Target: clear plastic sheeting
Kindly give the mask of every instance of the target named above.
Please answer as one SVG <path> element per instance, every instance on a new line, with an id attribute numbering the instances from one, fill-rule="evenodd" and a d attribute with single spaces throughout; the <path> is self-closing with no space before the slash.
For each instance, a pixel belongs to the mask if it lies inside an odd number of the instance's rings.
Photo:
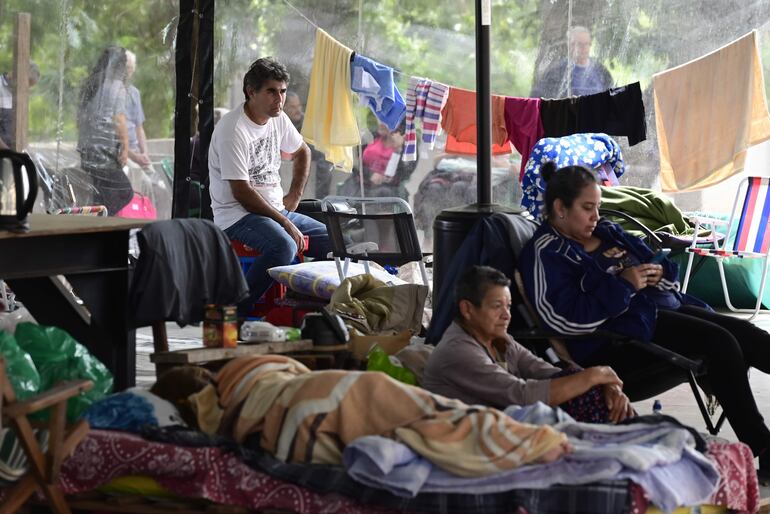
<path id="1" fill-rule="evenodd" d="M 14 39 L 17 33 L 17 13 L 28 13 L 31 21 L 29 35 L 30 59 L 40 74 L 27 85 L 29 108 L 26 139 L 18 141 L 15 148 L 30 153 L 38 169 L 40 186 L 36 212 L 65 212 L 69 214 L 99 214 L 98 205 L 105 205 L 109 215 L 169 218 L 171 214 L 171 172 L 173 168 L 173 114 L 175 94 L 175 37 L 179 11 L 179 1 L 129 1 L 74 2 L 70 0 L 4 1 L 0 35 L 5 51 L 0 53 L 0 134 L 6 134 L 6 120 L 13 120 L 14 106 L 11 98 Z"/>
<path id="2" fill-rule="evenodd" d="M 94 207 L 101 205 L 98 200 L 98 192 L 91 175 L 80 166 L 80 156 L 74 149 L 50 148 L 34 145 L 28 150 L 37 168 L 40 183 L 36 211 L 54 213 L 73 208 Z M 134 192 L 149 199 L 156 211 L 158 219 L 170 219 L 172 199 L 172 178 L 169 174 L 170 168 L 160 160 L 144 168 L 130 163 L 121 171 Z M 111 187 L 110 183 L 103 183 L 103 187 Z M 122 182 L 115 185 L 116 188 L 122 186 Z"/>
<path id="3" fill-rule="evenodd" d="M 627 169 L 621 184 L 658 189 L 659 161 L 652 101 L 652 75 L 713 51 L 755 29 L 759 31 L 764 73 L 770 69 L 770 1 L 680 0 L 493 0 L 491 16 L 491 91 L 496 94 L 517 97 L 583 94 L 595 88 L 639 82 L 645 106 L 647 140 L 630 147 L 625 137 L 619 137 Z M 173 169 L 176 28 L 179 18 L 179 2 L 126 0 L 91 2 L 64 0 L 6 0 L 0 30 L 0 74 L 12 69 L 14 26 L 17 12 L 31 13 L 30 56 L 39 68 L 40 79 L 29 87 L 28 147 L 42 167 L 45 209 L 92 203 L 96 192 L 93 173 L 86 172 L 76 148 L 81 135 L 78 118 L 85 83 L 98 71 L 99 58 L 108 47 L 127 49 L 125 64 L 109 72 L 125 85 L 128 99 L 140 98 L 143 117 L 129 107 L 134 122 L 128 178 L 134 191 L 149 197 L 158 216 L 165 217 L 163 175 Z M 301 128 L 313 57 L 316 25 L 356 52 L 395 69 L 396 86 L 405 93 L 410 76 L 425 77 L 453 87 L 475 89 L 474 1 L 466 0 L 443 2 L 435 0 L 231 0 L 215 3 L 215 108 L 235 109 L 243 100 L 242 75 L 256 57 L 271 55 L 287 65 L 292 77 L 289 89 L 298 94 L 299 108 L 292 111 L 292 121 Z M 357 109 L 357 124 L 365 145 L 354 150 L 356 161 L 353 175 L 333 170 L 316 151 L 304 197 L 320 198 L 334 194 L 402 197 L 419 211 L 417 194 L 440 172 L 439 163 L 456 157 L 445 152 L 445 136 L 439 136 L 432 150 L 419 143 L 416 163 L 394 158 L 392 167 L 385 170 L 367 164 L 367 147 L 379 140 L 398 156 L 402 127 L 387 136 L 366 106 Z M 514 151 L 500 167 L 511 178 L 509 192 L 495 197 L 495 201 L 518 207 L 517 188 L 518 154 Z M 705 199 L 733 195 L 704 192 L 675 196 L 678 205 L 685 210 L 711 210 Z M 476 200 L 472 186 L 462 195 L 451 194 L 449 184 L 441 197 L 442 202 L 462 204 Z M 731 77 L 714 76 L 712 83 L 696 87 L 715 88 Z M 291 167 L 288 163 L 282 173 L 285 187 L 291 182 Z M 0 123 L 9 119 L 6 103 L 0 105 Z M 108 130 L 120 131 L 116 121 L 104 118 Z M 143 118 L 144 145 L 135 121 Z M 136 174 L 134 167 L 146 168 L 151 164 L 151 170 Z M 119 174 L 112 177 L 126 186 Z M 191 99 L 198 93 L 191 87 Z"/>
<path id="4" fill-rule="evenodd" d="M 652 75 L 706 54 L 755 29 L 759 30 L 765 75 L 770 68 L 770 0 L 746 2 L 710 0 L 493 0 L 491 22 L 491 91 L 496 94 L 528 98 L 533 92 L 551 97 L 589 93 L 596 87 L 619 86 L 639 81 L 645 106 L 647 140 L 630 147 L 625 137 L 618 137 L 628 169 L 621 184 L 659 189 L 657 147 L 652 96 Z M 285 64 L 293 77 L 288 88 L 298 94 L 303 107 L 307 96 L 316 25 L 353 50 L 395 69 L 398 88 L 404 94 L 410 76 L 425 77 L 455 87 L 475 89 L 474 2 L 334 0 L 259 0 L 250 2 L 219 2 L 216 11 L 216 106 L 233 108 L 243 100 L 240 82 L 247 65 L 259 56 L 272 55 Z M 421 229 L 426 230 L 424 246 L 429 246 L 432 218 L 443 208 L 475 201 L 475 186 L 465 187 L 463 194 L 455 194 L 460 187 L 451 179 L 439 186 L 435 176 L 474 174 L 473 156 L 461 156 L 471 162 L 452 173 L 440 169 L 441 162 L 458 157 L 444 154 L 445 137 L 440 137 L 431 151 L 420 144 L 414 168 L 391 183 L 375 176 L 359 161 L 367 146 L 360 148 L 353 176 L 336 171 L 312 173 L 304 196 L 321 198 L 329 194 L 364 195 L 401 196 L 411 204 Z M 519 155 L 514 151 L 505 165 L 494 170 L 495 201 L 518 207 Z M 375 141 L 379 131 L 377 121 L 366 107 L 359 108 L 358 123 L 364 141 Z M 699 208 L 700 194 L 681 199 L 687 208 Z M 499 193 L 501 173 L 509 177 L 510 187 Z M 714 77 L 714 83 L 698 87 L 716 87 L 729 77 Z M 290 183 L 290 166 L 286 166 L 284 187 Z M 431 190 L 431 202 L 425 201 L 424 190 Z"/>
<path id="5" fill-rule="evenodd" d="M 470 157 L 447 156 L 437 161 L 435 166 L 419 183 L 418 189 L 414 197 L 414 210 L 416 227 L 420 230 L 423 238 L 423 246 L 432 248 L 433 220 L 444 209 L 476 202 L 477 185 L 476 161 Z M 494 203 L 506 205 L 517 205 L 522 192 L 517 182 L 517 175 L 511 172 L 510 166 L 505 158 L 494 158 L 492 170 L 492 199 Z"/>

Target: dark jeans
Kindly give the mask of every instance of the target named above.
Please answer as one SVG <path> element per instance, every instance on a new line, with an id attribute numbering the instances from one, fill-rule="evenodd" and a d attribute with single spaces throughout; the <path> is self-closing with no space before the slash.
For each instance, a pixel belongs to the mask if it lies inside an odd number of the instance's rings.
<path id="1" fill-rule="evenodd" d="M 237 240 L 259 251 L 259 255 L 246 273 L 246 279 L 249 286 L 249 297 L 238 305 L 238 315 L 246 316 L 254 303 L 265 293 L 273 281 L 266 271 L 271 267 L 291 264 L 297 252 L 297 245 L 285 230 L 275 221 L 267 217 L 249 213 L 224 231 L 229 238 Z M 305 235 L 309 236 L 309 249 L 305 254 L 315 258 L 325 258 L 331 250 L 331 246 L 325 225 L 305 215 L 284 210 L 281 212 Z"/>
<path id="2" fill-rule="evenodd" d="M 677 311 L 659 310 L 655 331 L 652 340 L 657 344 L 686 356 L 703 358 L 708 367 L 707 380 L 713 393 L 719 401 L 730 423 L 739 439 L 751 447 L 755 455 L 761 450 L 770 446 L 770 433 L 759 411 L 748 381 L 747 371 L 750 366 L 770 374 L 770 334 L 743 319 L 712 312 L 696 306 L 683 306 Z M 610 365 L 624 382 L 624 389 L 630 392 L 641 388 L 654 392 L 654 383 L 639 383 L 657 381 L 653 376 L 639 376 L 638 370 L 646 367 L 668 369 L 657 357 L 640 349 L 621 345 L 604 348 L 592 355 L 581 364 L 585 366 Z M 671 384 L 661 384 L 660 392 L 670 388 Z M 682 373 L 671 368 L 670 373 Z"/>

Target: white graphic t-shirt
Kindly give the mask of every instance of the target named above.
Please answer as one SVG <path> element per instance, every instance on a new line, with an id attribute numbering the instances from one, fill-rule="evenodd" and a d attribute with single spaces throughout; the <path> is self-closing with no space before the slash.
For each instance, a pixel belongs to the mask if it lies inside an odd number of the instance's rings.
<path id="1" fill-rule="evenodd" d="M 282 112 L 278 117 L 270 118 L 265 125 L 259 125 L 250 120 L 245 113 L 243 103 L 225 115 L 214 129 L 209 150 L 210 193 L 215 224 L 222 229 L 228 228 L 248 213 L 238 201 L 233 197 L 229 180 L 248 180 L 257 192 L 276 209 L 283 210 L 283 191 L 281 187 L 279 171 L 281 163 L 281 152 L 294 153 L 302 143 L 302 138 L 286 114 Z"/>

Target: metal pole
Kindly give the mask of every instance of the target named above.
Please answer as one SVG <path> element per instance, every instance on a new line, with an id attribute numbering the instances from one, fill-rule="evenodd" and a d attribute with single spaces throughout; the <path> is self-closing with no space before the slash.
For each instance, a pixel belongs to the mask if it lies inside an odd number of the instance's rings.
<path id="1" fill-rule="evenodd" d="M 201 165 L 204 175 L 201 179 L 201 194 L 200 217 L 204 219 L 213 219 L 209 190 L 208 150 L 214 127 L 214 42 L 215 0 L 201 0 L 199 4 L 201 16 L 199 26 L 199 42 L 196 67 L 199 71 L 199 84 L 198 88 L 200 100 L 198 104 L 199 110 L 198 128 L 199 136 L 199 149 L 207 149 L 202 152 Z"/>
<path id="2" fill-rule="evenodd" d="M 490 205 L 492 201 L 491 174 L 491 111 L 490 88 L 490 57 L 489 52 L 490 44 L 489 33 L 491 21 L 491 0 L 476 0 L 475 24 L 476 34 L 476 60 L 477 138 L 477 203 L 481 205 Z"/>
<path id="3" fill-rule="evenodd" d="M 174 155 L 174 170 L 172 212 L 172 218 L 187 218 L 189 213 L 190 181 L 191 94 L 192 70 L 191 60 L 194 28 L 194 19 L 197 15 L 196 0 L 180 0 L 179 8 L 180 16 L 177 31 L 177 42 L 175 54 L 176 60 L 176 101 L 174 127 L 175 132 Z"/>

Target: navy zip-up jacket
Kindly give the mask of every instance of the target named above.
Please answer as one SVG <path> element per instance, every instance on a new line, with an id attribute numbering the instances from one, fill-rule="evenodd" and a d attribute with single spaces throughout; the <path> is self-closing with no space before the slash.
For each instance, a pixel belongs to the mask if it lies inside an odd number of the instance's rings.
<path id="1" fill-rule="evenodd" d="M 540 226 L 519 257 L 519 266 L 527 294 L 545 328 L 558 334 L 571 335 L 590 334 L 600 329 L 647 341 L 651 341 L 655 328 L 658 308 L 653 300 L 635 290 L 631 283 L 602 269 L 580 244 L 561 235 L 546 222 Z M 642 240 L 623 231 L 619 225 L 605 220 L 600 220 L 593 234 L 603 241 L 624 248 L 641 262 L 649 262 L 654 253 Z M 655 287 L 672 293 L 683 303 L 709 308 L 706 304 L 695 298 L 679 292 L 678 265 L 667 259 L 663 259 L 663 277 Z M 600 339 L 567 340 L 570 355 L 579 363 L 608 342 Z"/>

